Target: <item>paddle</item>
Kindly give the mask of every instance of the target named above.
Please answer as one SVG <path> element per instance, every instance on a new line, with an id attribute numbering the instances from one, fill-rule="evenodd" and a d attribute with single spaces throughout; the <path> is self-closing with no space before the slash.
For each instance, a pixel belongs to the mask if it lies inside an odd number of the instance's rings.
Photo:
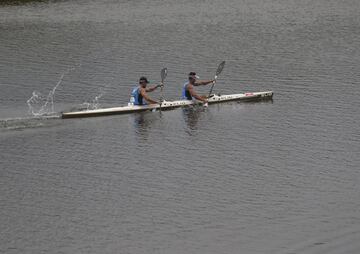
<path id="1" fill-rule="evenodd" d="M 222 61 L 219 65 L 216 72 L 214 79 L 214 81 L 212 85 L 209 93 L 208 98 L 210 98 L 212 92 L 218 76 L 222 71 L 225 65 L 225 61 Z"/>
<path id="2" fill-rule="evenodd" d="M 167 75 L 167 68 L 163 68 L 161 71 L 161 90 L 160 105 L 160 111 L 161 109 L 161 105 L 164 99 L 163 92 L 164 81 Z"/>

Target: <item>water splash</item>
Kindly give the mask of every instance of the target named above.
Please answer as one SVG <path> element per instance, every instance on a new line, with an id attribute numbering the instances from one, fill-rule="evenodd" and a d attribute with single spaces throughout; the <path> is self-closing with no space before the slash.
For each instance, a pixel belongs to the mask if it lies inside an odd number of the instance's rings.
<path id="1" fill-rule="evenodd" d="M 55 113 L 54 104 L 54 95 L 56 90 L 61 83 L 65 75 L 65 73 L 63 73 L 60 78 L 56 85 L 54 87 L 49 93 L 46 97 L 39 92 L 35 91 L 33 91 L 32 95 L 27 101 L 27 103 L 29 107 L 29 113 L 33 115 L 34 116 L 41 116 Z"/>
<path id="2" fill-rule="evenodd" d="M 54 98 L 55 92 L 59 85 L 62 83 L 64 76 L 74 70 L 75 70 L 75 67 L 71 67 L 67 71 L 63 73 L 57 83 L 49 93 L 47 96 L 45 96 L 39 92 L 35 91 L 33 91 L 32 96 L 27 100 L 27 104 L 29 108 L 28 113 L 34 116 L 38 116 L 51 115 L 55 113 Z M 77 66 L 79 67 L 82 65 L 80 64 Z"/>
<path id="3" fill-rule="evenodd" d="M 100 105 L 99 100 L 104 94 L 105 94 L 103 89 L 99 89 L 99 94 L 96 96 L 95 97 L 92 101 L 93 102 L 85 102 L 81 104 L 82 108 L 85 108 L 86 106 L 86 110 L 89 110 L 98 109 Z"/>

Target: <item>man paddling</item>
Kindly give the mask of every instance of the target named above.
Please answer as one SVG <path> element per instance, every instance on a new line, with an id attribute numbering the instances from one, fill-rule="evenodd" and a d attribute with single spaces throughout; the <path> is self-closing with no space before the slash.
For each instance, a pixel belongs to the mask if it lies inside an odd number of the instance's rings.
<path id="1" fill-rule="evenodd" d="M 151 99 L 147 94 L 147 92 L 151 92 L 162 86 L 162 84 L 147 88 L 147 85 L 149 82 L 146 77 L 140 77 L 139 82 L 139 86 L 133 89 L 131 96 L 130 102 L 134 104 L 135 105 L 140 105 L 155 104 L 159 103 L 156 101 Z"/>
<path id="2" fill-rule="evenodd" d="M 207 96 L 201 96 L 196 93 L 194 89 L 194 86 L 198 86 L 211 84 L 212 83 L 216 81 L 214 80 L 203 80 L 205 81 L 196 80 L 199 78 L 196 74 L 195 72 L 190 72 L 188 76 L 188 82 L 185 83 L 183 87 L 182 94 L 182 99 L 187 100 L 191 100 L 196 99 L 203 102 L 203 103 L 207 103 Z"/>

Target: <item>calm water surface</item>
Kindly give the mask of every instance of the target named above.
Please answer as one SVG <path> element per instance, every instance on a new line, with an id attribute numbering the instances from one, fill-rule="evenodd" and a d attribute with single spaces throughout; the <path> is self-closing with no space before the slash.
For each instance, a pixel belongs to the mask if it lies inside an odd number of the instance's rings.
<path id="1" fill-rule="evenodd" d="M 77 0 L 0 7 L 0 253 L 320 253 L 360 253 L 360 131 L 359 75 L 360 57 L 360 2 L 355 0 L 335 1 L 226 0 L 204 1 L 145 1 Z M 274 90 L 274 101 L 255 103 L 227 103 L 210 107 L 72 120 L 32 118 L 28 111 L 27 101 L 35 90 L 46 96 L 65 74 L 53 97 L 56 112 L 78 107 L 85 102 L 92 102 L 101 93 L 100 106 L 122 105 L 127 103 L 130 91 L 140 76 L 144 75 L 154 82 L 159 82 L 161 68 L 167 67 L 169 71 L 164 90 L 167 99 L 178 99 L 188 71 L 195 71 L 204 79 L 212 78 L 218 64 L 223 60 L 228 61 L 216 85 L 216 92 L 227 93 Z M 154 91 L 151 96 L 158 99 L 160 94 Z"/>

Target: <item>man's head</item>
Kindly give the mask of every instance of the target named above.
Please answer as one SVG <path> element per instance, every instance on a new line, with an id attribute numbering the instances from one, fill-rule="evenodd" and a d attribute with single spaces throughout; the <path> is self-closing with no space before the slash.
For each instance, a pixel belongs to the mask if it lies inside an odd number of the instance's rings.
<path id="1" fill-rule="evenodd" d="M 199 78 L 196 74 L 195 72 L 191 72 L 188 74 L 189 82 L 193 84 L 194 84 L 197 78 L 198 79 Z"/>
<path id="2" fill-rule="evenodd" d="M 139 83 L 142 87 L 146 87 L 146 86 L 149 82 L 146 77 L 140 77 L 139 82 Z"/>

